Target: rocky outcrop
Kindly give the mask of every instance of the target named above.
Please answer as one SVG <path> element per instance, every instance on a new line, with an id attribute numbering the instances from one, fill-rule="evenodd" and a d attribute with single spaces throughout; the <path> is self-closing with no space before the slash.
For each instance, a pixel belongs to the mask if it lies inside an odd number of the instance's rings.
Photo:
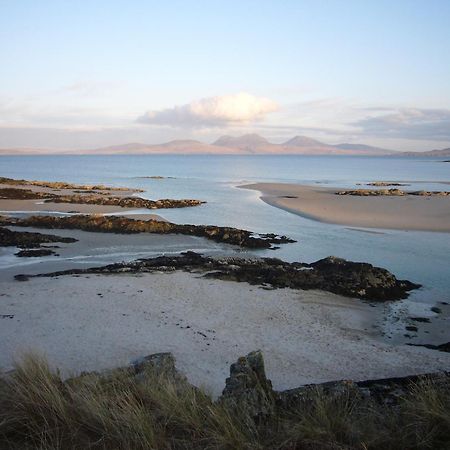
<path id="1" fill-rule="evenodd" d="M 96 190 L 113 191 L 127 191 L 144 192 L 139 189 L 131 189 L 123 187 L 114 187 L 103 185 L 81 185 L 62 182 L 33 181 L 21 179 L 13 179 L 4 177 L 0 177 L 0 184 L 28 186 L 33 186 L 49 188 L 54 189 L 78 189 L 88 191 Z"/>
<path id="2" fill-rule="evenodd" d="M 72 243 L 77 241 L 77 239 L 66 237 L 36 233 L 17 231 L 12 231 L 4 227 L 0 227 L 0 247 L 6 247 L 10 246 L 17 247 L 24 249 L 35 248 L 39 248 L 41 244 L 46 243 L 60 242 L 67 243 Z"/>
<path id="3" fill-rule="evenodd" d="M 205 203 L 204 201 L 189 199 L 167 199 L 151 200 L 133 196 L 111 196 L 106 192 L 97 191 L 93 189 L 87 190 L 77 190 L 70 194 L 64 195 L 60 195 L 53 193 L 20 188 L 9 188 L 0 188 L 0 199 L 28 200 L 29 199 L 42 199 L 46 202 L 57 203 L 82 204 L 115 206 L 125 208 L 165 209 L 170 208 L 180 208 L 197 206 Z"/>
<path id="4" fill-rule="evenodd" d="M 56 229 L 78 229 L 86 231 L 115 233 L 124 234 L 145 233 L 168 234 L 179 234 L 203 237 L 211 240 L 248 248 L 271 248 L 272 244 L 280 244 L 296 242 L 284 236 L 278 236 L 273 234 L 257 235 L 249 231 L 228 227 L 221 227 L 209 225 L 188 225 L 152 220 L 136 220 L 128 218 L 115 216 L 83 215 L 77 215 L 68 217 L 36 216 L 20 219 L 0 216 L 0 226 L 4 225 L 31 226 L 39 228 Z"/>
<path id="5" fill-rule="evenodd" d="M 424 196 L 428 197 L 433 196 L 450 196 L 450 191 L 425 191 L 421 190 L 421 191 L 408 192 L 408 195 L 420 196 Z"/>
<path id="6" fill-rule="evenodd" d="M 392 182 L 388 182 L 376 181 L 378 182 L 373 182 L 367 183 L 367 186 L 388 187 L 391 186 L 409 186 L 409 184 L 404 183 Z"/>
<path id="7" fill-rule="evenodd" d="M 269 285 L 275 288 L 310 289 L 317 289 L 331 292 L 345 296 L 375 301 L 382 301 L 406 298 L 410 290 L 415 289 L 421 286 L 405 280 L 397 280 L 395 276 L 385 269 L 379 268 L 366 263 L 356 263 L 337 258 L 330 257 L 311 264 L 294 262 L 290 263 L 272 258 L 253 259 L 235 258 L 223 258 L 217 259 L 203 256 L 194 252 L 187 252 L 177 256 L 163 256 L 126 263 L 118 263 L 96 268 L 80 269 L 42 274 L 36 276 L 55 276 L 88 273 L 108 274 L 113 273 L 139 273 L 159 271 L 171 271 L 178 270 L 202 272 L 208 277 L 239 282 L 245 282 L 266 287 Z M 21 275 L 19 279 L 23 279 L 25 275 Z"/>
<path id="8" fill-rule="evenodd" d="M 362 189 L 348 190 L 340 191 L 336 192 L 336 195 L 346 196 L 405 196 L 405 192 L 402 190 L 393 188 L 391 189 L 378 189 L 374 190 L 370 189 Z"/>
<path id="9" fill-rule="evenodd" d="M 22 250 L 16 253 L 15 252 L 15 256 L 22 257 L 40 257 L 45 256 L 56 255 L 56 254 L 53 250 L 42 248 L 34 250 Z"/>
<path id="10" fill-rule="evenodd" d="M 164 209 L 169 208 L 180 208 L 197 206 L 207 202 L 198 200 L 188 199 L 168 199 L 150 200 L 139 197 L 128 197 L 97 195 L 86 195 L 75 194 L 69 195 L 53 196 L 45 202 L 60 203 L 83 204 L 101 205 L 114 206 L 126 208 Z"/>
<path id="11" fill-rule="evenodd" d="M 255 351 L 241 357 L 230 366 L 230 377 L 226 379 L 226 384 L 221 396 L 217 400 L 239 416 L 245 418 L 249 418 L 259 425 L 269 421 L 271 417 L 283 415 L 292 411 L 301 411 L 310 402 L 313 397 L 317 398 L 318 391 L 329 398 L 349 397 L 363 401 L 372 401 L 385 407 L 396 408 L 401 400 L 409 394 L 412 386 L 416 386 L 423 381 L 431 382 L 436 386 L 448 386 L 450 381 L 450 373 L 447 372 L 360 381 L 342 380 L 306 385 L 283 391 L 277 391 L 273 390 L 271 381 L 266 376 L 262 351 Z M 143 358 L 139 364 L 134 363 L 127 369 L 140 380 L 145 381 L 146 370 L 151 370 L 176 382 L 182 388 L 188 385 L 186 377 L 178 372 L 175 366 L 175 359 L 171 353 L 160 353 Z"/>
<path id="12" fill-rule="evenodd" d="M 390 189 L 363 189 L 347 190 L 339 191 L 335 193 L 336 195 L 347 196 L 405 196 L 409 195 L 414 196 L 424 196 L 429 197 L 433 196 L 444 197 L 450 195 L 450 191 L 405 191 L 395 188 Z"/>
<path id="13" fill-rule="evenodd" d="M 0 199 L 26 200 L 33 199 L 47 199 L 57 197 L 56 195 L 50 193 L 46 193 L 34 191 L 28 189 L 10 188 L 0 188 Z"/>
<path id="14" fill-rule="evenodd" d="M 239 358 L 236 363 L 232 364 L 230 368 L 230 377 L 226 379 L 226 385 L 219 400 L 223 403 L 230 409 L 243 414 L 244 417 L 250 417 L 257 423 L 262 423 L 275 413 L 275 394 L 272 388 L 272 383 L 266 377 L 263 357 L 261 351 L 254 351 L 245 356 Z"/>
<path id="15" fill-rule="evenodd" d="M 414 346 L 418 346 L 434 350 L 450 353 L 450 342 L 448 342 L 441 344 L 437 345 L 427 344 L 415 344 L 409 343 L 406 345 Z"/>

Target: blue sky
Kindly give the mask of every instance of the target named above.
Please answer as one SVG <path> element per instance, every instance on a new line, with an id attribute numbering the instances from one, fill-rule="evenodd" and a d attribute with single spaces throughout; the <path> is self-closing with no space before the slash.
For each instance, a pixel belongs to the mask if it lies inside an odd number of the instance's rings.
<path id="1" fill-rule="evenodd" d="M 331 143 L 350 141 L 401 149 L 426 150 L 450 145 L 450 0 L 413 1 L 185 1 L 52 1 L 0 0 L 0 147 L 21 146 L 83 148 L 137 141 L 153 143 L 176 138 L 194 138 L 209 142 L 222 134 L 260 133 L 277 143 L 299 133 Z"/>

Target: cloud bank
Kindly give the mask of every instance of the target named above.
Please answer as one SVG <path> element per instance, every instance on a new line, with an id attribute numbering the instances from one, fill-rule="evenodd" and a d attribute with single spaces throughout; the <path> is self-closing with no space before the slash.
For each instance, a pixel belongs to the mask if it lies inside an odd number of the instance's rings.
<path id="1" fill-rule="evenodd" d="M 438 140 L 450 140 L 450 110 L 446 109 L 403 108 L 384 114 L 365 118 L 351 124 L 360 127 L 363 134 L 375 136 L 425 140 L 429 139 Z"/>
<path id="2" fill-rule="evenodd" d="M 140 123 L 172 126 L 179 127 L 190 127 L 217 126 L 242 123 L 248 123 L 264 119 L 267 114 L 278 110 L 278 105 L 273 101 L 267 98 L 254 96 L 245 92 L 232 95 L 227 95 L 205 98 L 184 105 L 176 106 L 172 108 L 154 111 L 148 111 L 136 120 Z"/>

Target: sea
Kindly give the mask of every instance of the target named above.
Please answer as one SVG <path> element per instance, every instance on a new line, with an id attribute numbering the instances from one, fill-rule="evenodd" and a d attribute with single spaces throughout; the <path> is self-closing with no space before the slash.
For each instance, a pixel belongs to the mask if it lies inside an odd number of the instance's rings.
<path id="1" fill-rule="evenodd" d="M 258 256 L 278 257 L 284 260 L 310 262 L 332 255 L 356 261 L 363 261 L 391 270 L 398 278 L 407 279 L 422 284 L 422 288 L 412 293 L 408 300 L 408 313 L 420 316 L 434 315 L 430 310 L 432 306 L 450 303 L 450 233 L 372 229 L 322 223 L 268 205 L 260 199 L 260 192 L 239 188 L 240 185 L 258 182 L 281 182 L 354 189 L 360 183 L 375 181 L 403 181 L 411 184 L 410 189 L 450 190 L 450 164 L 436 158 L 332 156 L 200 155 L 105 155 L 61 156 L 0 156 L 0 176 L 36 180 L 63 181 L 86 184 L 103 184 L 132 187 L 146 190 L 141 196 L 152 199 L 165 198 L 192 198 L 208 202 L 199 207 L 154 211 L 170 221 L 178 223 L 209 224 L 242 228 L 261 233 L 274 233 L 294 238 L 297 243 L 284 245 L 278 250 L 257 250 L 250 252 Z M 165 177 L 161 179 L 149 178 L 153 176 Z M 149 211 L 135 210 L 140 213 Z"/>

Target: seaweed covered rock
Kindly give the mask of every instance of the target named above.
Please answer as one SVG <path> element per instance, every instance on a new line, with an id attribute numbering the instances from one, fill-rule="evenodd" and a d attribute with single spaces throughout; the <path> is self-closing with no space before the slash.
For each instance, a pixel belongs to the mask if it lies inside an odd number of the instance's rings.
<path id="1" fill-rule="evenodd" d="M 74 238 L 30 232 L 13 231 L 3 227 L 0 227 L 0 247 L 6 247 L 10 246 L 17 247 L 24 249 L 33 248 L 39 248 L 42 243 L 51 243 L 55 242 L 72 243 L 78 240 Z"/>
<path id="2" fill-rule="evenodd" d="M 168 234 L 179 234 L 203 237 L 215 241 L 250 248 L 271 248 L 272 244 L 280 244 L 296 242 L 284 236 L 278 236 L 273 234 L 261 235 L 256 235 L 250 231 L 235 228 L 210 225 L 201 225 L 179 224 L 154 220 L 137 220 L 124 217 L 114 216 L 88 215 L 76 215 L 67 217 L 43 216 L 33 216 L 21 219 L 0 216 L 0 226 L 11 225 L 52 229 L 79 229 L 84 231 L 105 232 L 123 234 L 145 233 Z"/>
<path id="3" fill-rule="evenodd" d="M 421 286 L 406 280 L 399 280 L 391 273 L 385 269 L 375 267 L 370 264 L 347 261 L 339 258 L 329 257 L 311 264 L 297 262 L 291 263 L 274 258 L 212 258 L 190 251 L 179 255 L 167 256 L 162 256 L 129 262 L 117 263 L 94 268 L 78 269 L 42 274 L 35 276 L 54 276 L 87 273 L 109 274 L 114 273 L 135 273 L 178 270 L 204 272 L 206 277 L 239 282 L 247 282 L 251 284 L 264 286 L 268 284 L 275 288 L 310 289 L 318 289 L 331 292 L 345 296 L 376 301 L 382 301 L 402 299 L 407 297 L 410 291 Z"/>

